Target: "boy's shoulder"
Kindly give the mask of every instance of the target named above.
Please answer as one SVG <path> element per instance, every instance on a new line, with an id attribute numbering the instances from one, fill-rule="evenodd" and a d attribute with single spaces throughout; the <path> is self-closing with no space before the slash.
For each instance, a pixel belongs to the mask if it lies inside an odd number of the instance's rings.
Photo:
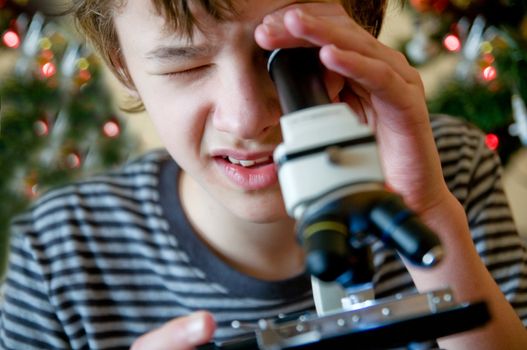
<path id="1" fill-rule="evenodd" d="M 467 163 L 478 163 L 482 158 L 498 160 L 497 154 L 485 145 L 485 133 L 475 125 L 463 119 L 443 114 L 432 114 L 430 118 L 433 134 L 438 151 L 444 166 L 449 165 Z"/>
<path id="2" fill-rule="evenodd" d="M 464 119 L 449 114 L 437 113 L 431 113 L 430 116 L 430 120 L 434 123 L 432 124 L 437 123 L 444 125 L 460 125 L 471 126 L 471 124 Z"/>
<path id="3" fill-rule="evenodd" d="M 477 127 L 475 125 L 464 119 L 445 114 L 431 114 L 430 117 L 431 124 L 436 140 L 446 136 L 454 134 L 459 135 L 468 135 L 478 138 L 484 136 L 484 133 Z"/>
<path id="4" fill-rule="evenodd" d="M 159 171 L 162 163 L 170 157 L 165 150 L 154 150 L 135 157 L 119 167 L 50 189 L 43 194 L 23 213 L 17 216 L 13 221 L 14 226 L 28 224 L 47 227 L 53 223 L 65 222 L 75 220 L 80 217 L 88 218 L 95 213 L 115 211 L 124 208 L 131 211 L 141 211 L 146 203 L 157 202 L 158 193 L 157 188 Z"/>

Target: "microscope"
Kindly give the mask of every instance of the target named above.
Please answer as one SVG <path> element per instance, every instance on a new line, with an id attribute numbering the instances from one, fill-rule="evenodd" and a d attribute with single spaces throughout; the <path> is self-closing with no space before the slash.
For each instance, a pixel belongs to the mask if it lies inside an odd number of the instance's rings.
<path id="1" fill-rule="evenodd" d="M 375 299 L 373 291 L 373 267 L 371 245 L 374 240 L 380 240 L 387 246 L 394 249 L 411 263 L 424 268 L 431 268 L 440 263 L 444 253 L 438 237 L 419 220 L 418 216 L 406 207 L 401 197 L 386 188 L 378 154 L 375 136 L 368 125 L 361 123 L 346 103 L 331 103 L 322 78 L 322 69 L 317 48 L 294 48 L 273 50 L 268 61 L 268 69 L 276 86 L 283 113 L 280 123 L 284 141 L 274 151 L 274 160 L 278 167 L 279 181 L 288 214 L 297 221 L 297 236 L 306 253 L 306 270 L 311 275 L 316 312 L 299 315 L 260 320 L 254 330 L 254 337 L 240 342 L 213 345 L 212 349 L 255 349 L 270 350 L 293 349 L 417 349 L 421 343 L 482 326 L 491 318 L 485 301 L 457 303 L 449 288 L 423 293 L 397 294 L 391 297 Z"/>

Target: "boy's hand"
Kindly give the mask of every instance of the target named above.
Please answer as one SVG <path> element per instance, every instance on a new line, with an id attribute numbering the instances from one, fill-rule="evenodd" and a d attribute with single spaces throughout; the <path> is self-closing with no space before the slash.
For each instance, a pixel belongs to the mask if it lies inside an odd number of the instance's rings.
<path id="1" fill-rule="evenodd" d="M 432 133 L 430 129 L 423 85 L 417 70 L 410 66 L 404 56 L 399 52 L 384 45 L 353 20 L 339 3 L 319 3 L 296 4 L 282 8 L 266 16 L 255 32 L 255 39 L 262 48 L 269 50 L 280 48 L 307 46 L 321 46 L 320 58 L 327 71 L 325 79 L 330 97 L 334 100 L 348 103 L 361 119 L 367 121 L 375 130 L 387 184 L 403 196 L 408 207 L 421 214 L 441 203 L 445 203 L 449 193 L 443 178 L 439 158 Z"/>
<path id="2" fill-rule="evenodd" d="M 165 324 L 159 328 L 145 334 L 136 340 L 132 345 L 131 350 L 189 350 L 210 341 L 216 328 L 215 322 L 211 314 L 206 312 L 200 311 L 187 316 L 174 319 Z"/>

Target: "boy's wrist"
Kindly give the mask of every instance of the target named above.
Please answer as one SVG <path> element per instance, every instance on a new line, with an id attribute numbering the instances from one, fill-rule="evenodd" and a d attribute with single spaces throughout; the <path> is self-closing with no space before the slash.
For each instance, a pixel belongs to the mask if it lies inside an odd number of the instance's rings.
<path id="1" fill-rule="evenodd" d="M 465 212 L 461 204 L 453 194 L 448 192 L 443 194 L 441 200 L 424 212 L 420 213 L 421 220 L 437 234 L 441 242 L 444 253 L 444 258 L 437 266 L 430 269 L 418 268 L 409 264 L 407 266 L 418 288 L 422 291 L 447 287 L 452 287 L 456 293 L 457 286 L 465 286 L 482 279 L 488 274 L 485 266 L 479 256 L 471 236 Z M 478 297 L 473 295 L 472 300 Z M 473 292 L 473 288 L 468 288 Z"/>

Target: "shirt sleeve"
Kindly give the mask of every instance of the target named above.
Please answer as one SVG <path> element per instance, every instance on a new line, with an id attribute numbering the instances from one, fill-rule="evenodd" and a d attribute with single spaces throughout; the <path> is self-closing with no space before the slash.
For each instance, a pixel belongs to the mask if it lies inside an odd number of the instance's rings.
<path id="1" fill-rule="evenodd" d="M 470 177 L 467 188 L 464 204 L 473 238 L 477 251 L 507 299 L 512 305 L 523 322 L 527 327 L 527 253 L 525 242 L 518 234 L 504 190 L 502 182 L 502 167 L 498 155 L 485 146 L 483 135 L 478 131 L 480 135 L 476 144 Z"/>
<path id="2" fill-rule="evenodd" d="M 48 282 L 49 274 L 37 260 L 38 250 L 37 244 L 31 240 L 31 236 L 36 234 L 29 214 L 17 219 L 13 225 L 10 240 L 9 267 L 2 285 L 3 297 L 1 301 L 0 318 L 0 348 L 14 350 L 25 349 L 29 350 L 54 349 L 69 349 L 67 338 L 57 317 L 49 296 L 50 287 Z"/>

